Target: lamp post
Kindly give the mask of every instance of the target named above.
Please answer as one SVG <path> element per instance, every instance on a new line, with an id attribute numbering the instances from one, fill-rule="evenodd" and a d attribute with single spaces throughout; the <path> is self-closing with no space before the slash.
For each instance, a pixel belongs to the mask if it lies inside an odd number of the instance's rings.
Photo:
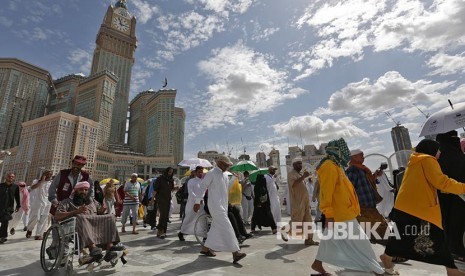
<path id="1" fill-rule="evenodd" d="M 11 154 L 11 152 L 7 150 L 1 150 L 0 153 L 4 154 L 4 160 L 3 160 L 1 169 L 0 174 L 0 183 L 3 179 L 3 175 L 5 163 L 6 163 L 9 158 L 9 157 Z M 8 159 L 7 158 L 8 156 Z"/>

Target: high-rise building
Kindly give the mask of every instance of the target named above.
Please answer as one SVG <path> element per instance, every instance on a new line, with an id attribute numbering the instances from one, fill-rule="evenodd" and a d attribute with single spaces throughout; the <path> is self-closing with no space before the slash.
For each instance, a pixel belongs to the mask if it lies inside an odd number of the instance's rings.
<path id="1" fill-rule="evenodd" d="M 409 152 L 412 148 L 412 146 L 410 138 L 408 129 L 403 126 L 399 124 L 397 126 L 392 128 L 391 131 L 391 135 L 394 147 L 395 152 L 403 151 L 404 150 L 409 150 L 407 151 L 401 152 L 396 154 L 396 159 L 399 167 L 401 166 L 406 167 L 411 153 Z"/>
<path id="2" fill-rule="evenodd" d="M 168 89 L 156 91 L 151 90 L 142 92 L 133 99 L 129 105 L 130 113 L 129 126 L 128 143 L 134 150 L 142 152 L 147 156 L 160 157 L 165 157 L 174 156 L 176 164 L 183 160 L 185 113 L 183 109 L 175 107 L 176 90 Z"/>
<path id="3" fill-rule="evenodd" d="M 50 98 L 48 106 L 48 114 L 49 114 L 61 111 L 71 114 L 75 114 L 76 94 L 77 88 L 81 80 L 85 79 L 85 75 L 81 74 L 72 74 L 61 78 L 54 81 L 55 88 L 54 92 L 50 94 Z"/>
<path id="4" fill-rule="evenodd" d="M 117 77 L 111 72 L 104 70 L 89 77 L 81 81 L 77 89 L 76 98 L 76 110 L 75 115 L 87 118 L 99 123 L 99 128 L 97 144 L 97 148 L 107 149 L 110 136 L 113 135 L 111 127 L 113 106 L 117 81 Z"/>
<path id="5" fill-rule="evenodd" d="M 92 174 L 93 170 L 93 165 L 96 148 L 98 129 L 98 123 L 86 118 L 77 116 L 62 112 L 57 112 L 52 114 L 23 123 L 21 137 L 18 146 L 11 150 L 12 154 L 5 165 L 5 171 L 15 171 L 18 180 L 24 180 L 28 183 L 31 183 L 33 179 L 37 178 L 40 170 L 46 169 L 50 169 L 56 174 L 62 169 L 69 168 L 72 159 L 76 154 L 86 156 L 88 163 L 84 168 Z"/>
<path id="6" fill-rule="evenodd" d="M 315 145 L 304 145 L 303 150 L 300 147 L 296 146 L 289 147 L 288 150 L 289 154 L 286 157 L 286 163 L 288 170 L 292 168 L 292 160 L 295 158 L 302 158 L 303 168 L 308 170 L 313 173 L 316 167 L 325 156 L 325 148 L 328 143 L 321 143 L 318 149 Z"/>
<path id="7" fill-rule="evenodd" d="M 22 128 L 21 123 L 38 118 L 45 115 L 49 94 L 53 89 L 53 85 L 52 78 L 49 72 L 41 68 L 14 58 L 0 58 L 0 149 L 8 149 L 17 146 L 19 141 Z"/>
<path id="8" fill-rule="evenodd" d="M 113 6 L 109 6 L 106 13 L 102 24 L 97 35 L 96 42 L 96 47 L 94 51 L 91 72 L 93 74 L 106 70 L 113 72 L 118 78 L 117 86 L 112 118 L 112 134 L 110 137 L 110 143 L 125 143 L 127 113 L 129 98 L 130 87 L 132 67 L 134 63 L 134 55 L 137 45 L 137 40 L 135 32 L 136 22 L 136 18 L 128 12 L 125 0 L 120 0 Z"/>
<path id="9" fill-rule="evenodd" d="M 273 166 L 277 168 L 277 174 L 280 175 L 281 175 L 280 157 L 279 150 L 272 148 L 272 149 L 269 154 L 269 160 L 267 161 L 268 165 L 269 166 Z"/>
<path id="10" fill-rule="evenodd" d="M 258 152 L 256 155 L 256 163 L 259 168 L 263 168 L 267 166 L 266 159 L 266 154 L 263 152 Z"/>

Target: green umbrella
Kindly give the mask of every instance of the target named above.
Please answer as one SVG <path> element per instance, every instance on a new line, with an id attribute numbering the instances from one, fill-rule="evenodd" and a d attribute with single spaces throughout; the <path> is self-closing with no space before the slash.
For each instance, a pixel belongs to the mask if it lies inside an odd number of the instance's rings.
<path id="1" fill-rule="evenodd" d="M 257 170 L 259 168 L 251 161 L 243 160 L 234 165 L 230 168 L 230 171 L 237 172 L 241 172 Z"/>
<path id="2" fill-rule="evenodd" d="M 268 173 L 268 168 L 262 168 L 255 170 L 251 172 L 250 171 L 249 180 L 253 183 L 255 183 L 256 179 L 258 175 L 258 174 L 262 174 L 264 175 Z"/>

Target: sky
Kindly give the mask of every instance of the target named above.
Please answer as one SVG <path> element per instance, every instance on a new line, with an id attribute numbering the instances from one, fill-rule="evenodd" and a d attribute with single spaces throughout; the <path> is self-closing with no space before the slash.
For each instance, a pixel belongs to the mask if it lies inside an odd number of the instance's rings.
<path id="1" fill-rule="evenodd" d="M 160 90 L 166 76 L 169 88 L 177 90 L 176 106 L 184 108 L 186 113 L 185 138 L 185 158 L 195 157 L 199 151 L 216 150 L 237 157 L 245 151 L 254 161 L 256 152 L 263 151 L 268 154 L 272 146 L 280 151 L 283 160 L 289 146 L 318 145 L 343 136 L 351 149 L 360 148 L 367 154 L 374 153 L 389 155 L 394 151 L 389 131 L 398 123 L 408 128 L 413 146 L 420 141 L 419 134 L 428 114 L 448 106 L 448 98 L 454 103 L 465 102 L 464 72 L 465 68 L 465 2 L 461 0 L 347 0 L 292 0 L 127 0 L 128 11 L 137 17 L 136 33 L 138 42 L 132 74 L 130 100 L 140 92 L 150 89 Z M 1 32 L 0 57 L 15 57 L 48 70 L 55 79 L 74 73 L 89 74 L 96 36 L 108 6 L 117 0 L 36 0 L 2 0 L 0 11 L 0 28 Z"/>

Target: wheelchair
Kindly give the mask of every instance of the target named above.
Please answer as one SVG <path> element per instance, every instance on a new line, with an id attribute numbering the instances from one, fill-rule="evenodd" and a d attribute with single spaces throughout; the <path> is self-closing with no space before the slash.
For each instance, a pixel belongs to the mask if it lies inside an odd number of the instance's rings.
<path id="1" fill-rule="evenodd" d="M 80 248 L 79 244 L 79 234 L 75 231 L 76 223 L 76 217 L 72 217 L 53 224 L 46 232 L 42 241 L 40 253 L 40 260 L 41 266 L 45 273 L 50 275 L 54 273 L 59 269 L 64 268 L 66 271 L 66 275 L 73 275 L 73 263 L 74 255 L 78 256 L 79 265 L 87 265 L 87 269 L 91 274 L 96 266 L 100 266 L 103 260 L 103 257 L 98 260 L 94 261 L 91 258 L 85 251 Z M 120 257 L 124 265 L 126 262 L 123 257 L 127 254 L 125 249 L 121 251 L 117 251 L 116 257 L 110 260 L 111 267 L 114 267 L 117 263 Z M 83 260 L 92 260 L 90 262 L 81 262 Z M 120 247 L 124 247 L 121 244 Z"/>
<path id="2" fill-rule="evenodd" d="M 197 218 L 195 223 L 194 226 L 194 235 L 197 241 L 198 242 L 203 246 L 207 236 L 207 234 L 210 229 L 212 221 L 212 218 L 210 214 L 204 213 Z"/>

